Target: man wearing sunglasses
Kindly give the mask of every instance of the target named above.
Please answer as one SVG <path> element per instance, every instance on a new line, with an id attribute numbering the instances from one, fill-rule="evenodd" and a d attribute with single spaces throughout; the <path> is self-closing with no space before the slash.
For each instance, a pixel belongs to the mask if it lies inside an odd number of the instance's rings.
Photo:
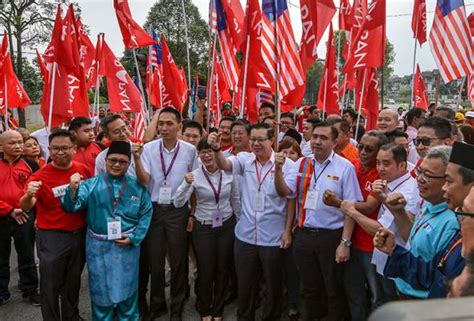
<path id="1" fill-rule="evenodd" d="M 152 213 L 152 205 L 147 190 L 138 182 L 136 178 L 126 174 L 131 158 L 131 148 L 129 142 L 113 141 L 110 146 L 105 159 L 106 163 L 106 173 L 84 181 L 81 173 L 75 173 L 71 176 L 69 185 L 61 201 L 64 209 L 69 212 L 74 212 L 87 210 L 86 256 L 87 260 L 93 320 L 134 320 L 139 319 L 138 305 L 138 281 L 140 246 L 145 237 L 150 224 Z"/>
<path id="2" fill-rule="evenodd" d="M 474 216 L 472 212 L 473 208 L 468 205 L 471 200 L 468 196 L 474 185 L 474 146 L 461 143 L 454 143 L 449 162 L 446 169 L 446 180 L 442 190 L 447 200 L 448 206 L 452 209 L 457 208 L 456 213 L 461 222 L 462 244 L 459 233 L 455 234 L 448 243 L 428 261 L 421 256 L 416 256 L 411 252 L 396 244 L 394 234 L 386 229 L 379 229 L 374 238 L 374 245 L 380 250 L 390 255 L 385 266 L 384 272 L 386 276 L 401 278 L 414 287 L 429 289 L 428 297 L 446 297 L 445 284 L 447 280 L 460 274 L 464 266 L 464 261 L 463 257 L 467 257 L 474 247 L 473 229 Z M 464 207 L 459 208 L 464 203 Z"/>

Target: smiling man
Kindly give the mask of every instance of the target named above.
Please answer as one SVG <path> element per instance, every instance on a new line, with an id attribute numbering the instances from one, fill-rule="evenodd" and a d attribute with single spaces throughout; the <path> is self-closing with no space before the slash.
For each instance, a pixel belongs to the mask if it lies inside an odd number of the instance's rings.
<path id="1" fill-rule="evenodd" d="M 376 129 L 382 132 L 388 132 L 392 131 L 396 129 L 399 123 L 398 116 L 397 112 L 394 111 L 390 109 L 386 108 L 381 111 L 380 112 L 378 116 L 376 125 Z"/>

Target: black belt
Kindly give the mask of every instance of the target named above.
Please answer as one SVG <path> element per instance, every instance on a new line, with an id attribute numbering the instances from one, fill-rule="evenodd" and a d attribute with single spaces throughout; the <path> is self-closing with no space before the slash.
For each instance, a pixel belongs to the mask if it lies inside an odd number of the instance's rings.
<path id="1" fill-rule="evenodd" d="M 79 234 L 85 231 L 85 228 L 83 228 L 76 230 L 72 231 L 56 229 L 37 229 L 40 231 L 49 232 L 53 232 L 65 234 Z"/>
<path id="2" fill-rule="evenodd" d="M 153 206 L 161 209 L 176 209 L 176 208 L 173 203 L 169 204 L 160 204 L 156 202 L 152 202 Z"/>
<path id="3" fill-rule="evenodd" d="M 305 232 L 316 233 L 325 233 L 338 232 L 342 231 L 343 228 L 335 229 L 314 228 L 307 227 L 298 227 L 298 229 Z"/>

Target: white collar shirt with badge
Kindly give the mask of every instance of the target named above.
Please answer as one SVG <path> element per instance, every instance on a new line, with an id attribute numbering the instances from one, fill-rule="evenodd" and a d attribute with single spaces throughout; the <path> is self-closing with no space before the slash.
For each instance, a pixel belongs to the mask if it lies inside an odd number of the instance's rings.
<path id="1" fill-rule="evenodd" d="M 323 195 L 326 190 L 333 190 L 339 198 L 344 200 L 357 201 L 363 200 L 354 166 L 349 161 L 333 152 L 321 165 L 315 160 L 314 155 L 310 157 L 315 169 L 311 176 L 308 194 L 313 193 L 313 200 L 306 199 L 306 212 L 304 220 L 304 227 L 313 228 L 321 228 L 335 230 L 343 227 L 344 223 L 344 216 L 340 209 L 324 204 L 323 199 Z M 285 176 L 286 183 L 291 190 L 295 194 L 297 189 L 298 176 L 300 175 L 299 170 L 301 163 L 306 159 L 301 157 L 294 165 L 290 174 Z M 301 195 L 294 195 L 297 198 L 298 208 L 301 208 L 303 200 Z M 298 213 L 298 220 L 302 217 Z"/>
<path id="2" fill-rule="evenodd" d="M 162 168 L 161 157 L 162 139 L 158 139 L 144 145 L 141 160 L 144 171 L 150 175 L 150 181 L 148 185 L 148 190 L 152 201 L 161 204 L 172 204 L 176 191 L 182 182 L 185 175 L 198 167 L 197 149 L 192 145 L 179 139 L 173 149 L 167 150 L 163 145 L 163 157 L 165 170 L 169 172 L 165 180 L 165 176 Z M 163 188 L 170 189 L 164 198 Z M 174 157 L 174 162 L 172 168 L 169 168 Z"/>
<path id="3" fill-rule="evenodd" d="M 412 215 L 418 215 L 420 210 L 421 198 L 419 195 L 418 185 L 415 178 L 411 176 L 410 172 L 409 172 L 387 184 L 388 194 L 389 195 L 396 193 L 402 193 L 407 202 L 407 204 L 405 208 L 406 212 Z M 404 247 L 408 246 L 399 233 L 397 225 L 396 225 L 394 216 L 386 206 L 382 204 L 379 211 L 378 221 L 381 225 L 395 233 L 396 243 Z M 383 271 L 387 259 L 387 255 L 375 248 L 373 254 L 372 263 L 376 265 L 377 271 L 378 273 L 383 275 Z"/>
<path id="4" fill-rule="evenodd" d="M 286 216 L 286 211 L 287 199 L 279 197 L 276 191 L 274 181 L 274 159 L 275 155 L 273 151 L 269 162 L 263 165 L 256 160 L 255 154 L 246 152 L 241 152 L 237 155 L 229 158 L 232 162 L 234 175 L 241 175 L 240 185 L 241 195 L 241 215 L 235 230 L 236 237 L 243 242 L 260 246 L 280 246 L 281 235 L 284 231 Z M 290 172 L 293 162 L 287 158 L 283 168 L 284 175 Z M 259 176 L 262 183 L 259 194 L 259 184 Z"/>

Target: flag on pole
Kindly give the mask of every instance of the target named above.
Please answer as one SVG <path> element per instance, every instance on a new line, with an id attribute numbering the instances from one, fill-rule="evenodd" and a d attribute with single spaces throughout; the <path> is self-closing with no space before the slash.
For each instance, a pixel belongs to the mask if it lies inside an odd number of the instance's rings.
<path id="1" fill-rule="evenodd" d="M 334 114 L 340 114 L 339 108 L 338 81 L 338 73 L 336 61 L 336 49 L 334 45 L 332 22 L 329 28 L 329 36 L 327 46 L 326 58 L 324 67 L 323 74 L 319 89 L 317 106 L 324 111 L 329 115 Z"/>
<path id="2" fill-rule="evenodd" d="M 356 95 L 355 104 L 358 108 L 362 103 L 362 113 L 365 114 L 367 122 L 366 123 L 366 130 L 375 129 L 379 111 L 379 104 L 378 81 L 377 72 L 375 68 L 370 68 L 360 71 L 359 77 L 357 77 L 357 82 L 355 90 Z M 364 78 L 365 80 L 365 84 L 363 84 Z M 365 77 L 362 75 L 365 73 Z"/>
<path id="3" fill-rule="evenodd" d="M 92 66 L 95 56 L 95 50 L 94 46 L 85 29 L 80 17 L 77 17 L 76 22 L 77 30 L 78 34 L 79 46 L 80 63 L 84 70 L 87 77 L 89 76 L 91 66 Z"/>
<path id="4" fill-rule="evenodd" d="M 416 38 L 421 46 L 427 40 L 427 36 L 426 32 L 427 28 L 426 7 L 426 0 L 415 0 L 414 2 L 412 19 L 411 26 L 413 33 L 414 38 Z"/>
<path id="5" fill-rule="evenodd" d="M 427 95 L 425 82 L 424 82 L 422 74 L 420 70 L 419 65 L 418 64 L 417 67 L 414 80 L 413 96 L 414 106 L 416 108 L 421 108 L 427 110 L 429 105 L 429 100 Z"/>
<path id="6" fill-rule="evenodd" d="M 279 97 L 276 99 L 282 99 L 298 89 L 305 86 L 305 79 L 306 75 L 301 63 L 290 20 L 289 11 L 287 5 L 286 0 L 262 0 L 262 7 L 263 14 L 262 25 L 262 49 L 261 53 L 267 67 L 273 76 L 272 82 L 279 84 Z"/>
<path id="7" fill-rule="evenodd" d="M 472 39 L 463 0 L 445 0 L 443 1 L 438 1 L 429 38 L 431 50 L 441 75 L 445 83 L 471 74 L 473 70 L 473 60 Z"/>
<path id="8" fill-rule="evenodd" d="M 161 97 L 162 99 L 162 57 L 161 44 L 159 43 L 148 46 L 147 64 L 146 81 L 146 89 L 147 93 L 150 98 L 150 104 L 156 108 L 161 108 L 162 104 Z M 159 40 L 153 28 L 150 26 L 150 35 L 155 41 Z"/>
<path id="9" fill-rule="evenodd" d="M 317 47 L 324 33 L 336 12 L 336 8 L 334 4 L 333 0 L 300 0 L 301 17 L 303 29 L 300 47 L 300 56 L 301 62 L 304 68 L 310 68 L 315 60 L 317 59 Z"/>
<path id="10" fill-rule="evenodd" d="M 155 43 L 155 42 L 138 23 L 133 20 L 131 12 L 129 7 L 128 0 L 114 0 L 114 6 L 115 12 L 117 17 L 123 40 L 125 48 L 129 49 L 147 46 Z"/>
<path id="11" fill-rule="evenodd" d="M 340 30 L 350 31 L 349 21 L 352 9 L 349 0 L 340 0 L 340 5 L 338 17 L 339 29 Z"/>

